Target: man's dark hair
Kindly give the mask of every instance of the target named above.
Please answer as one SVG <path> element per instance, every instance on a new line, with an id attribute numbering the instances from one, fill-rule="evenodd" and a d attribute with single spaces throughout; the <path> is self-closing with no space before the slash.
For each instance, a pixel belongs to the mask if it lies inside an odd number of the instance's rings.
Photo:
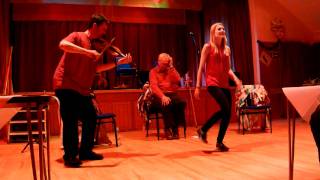
<path id="1" fill-rule="evenodd" d="M 105 23 L 109 24 L 110 22 L 110 20 L 109 20 L 104 16 L 100 14 L 93 14 L 87 25 L 87 27 L 88 29 L 92 27 L 95 22 L 98 26 L 99 25 L 105 22 Z"/>

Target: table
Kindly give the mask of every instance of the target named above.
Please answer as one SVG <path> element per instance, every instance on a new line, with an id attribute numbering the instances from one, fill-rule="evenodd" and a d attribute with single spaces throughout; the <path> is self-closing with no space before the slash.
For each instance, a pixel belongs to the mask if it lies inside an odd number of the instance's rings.
<path id="1" fill-rule="evenodd" d="M 295 113 L 293 113 L 292 119 L 290 116 L 290 103 L 305 121 L 310 121 L 311 114 L 315 111 L 316 107 L 320 104 L 320 86 L 318 85 L 316 86 L 312 86 L 292 87 L 288 87 L 282 88 L 283 91 L 287 99 L 287 117 L 288 123 L 289 145 L 289 180 L 293 179 L 294 157 L 295 132 Z"/>
<path id="2" fill-rule="evenodd" d="M 0 96 L 0 128 L 1 130 L 11 119 L 22 107 L 16 107 L 12 105 L 13 106 L 11 106 L 7 104 L 8 100 L 15 96 Z"/>
<path id="3" fill-rule="evenodd" d="M 51 98 L 51 96 L 47 95 L 24 95 L 26 96 L 20 95 L 22 96 L 14 96 L 8 100 L 7 104 L 14 104 L 18 107 L 22 107 L 26 108 L 27 113 L 28 133 L 28 142 L 30 146 L 30 151 L 32 167 L 33 176 L 35 180 L 37 179 L 36 167 L 35 162 L 35 158 L 33 144 L 32 126 L 31 121 L 31 108 L 36 108 L 37 110 L 38 126 L 38 131 L 39 141 L 38 139 L 39 147 L 39 167 L 40 171 L 39 175 L 41 180 L 48 177 L 49 180 L 51 179 L 50 168 L 50 142 L 49 144 L 50 137 L 49 139 L 50 132 L 49 123 L 46 123 L 46 127 L 47 131 L 46 133 L 47 141 L 47 162 L 46 164 L 45 160 L 42 130 L 42 109 L 47 106 Z"/>

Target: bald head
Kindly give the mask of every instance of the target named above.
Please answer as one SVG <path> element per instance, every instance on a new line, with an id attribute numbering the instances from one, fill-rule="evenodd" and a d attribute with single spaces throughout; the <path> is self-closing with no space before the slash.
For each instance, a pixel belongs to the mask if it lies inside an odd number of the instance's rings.
<path id="1" fill-rule="evenodd" d="M 165 53 L 161 53 L 160 55 L 159 53 L 158 60 L 158 66 L 162 72 L 163 71 L 168 70 L 168 69 L 171 65 L 172 61 L 172 57 L 169 54 Z"/>
<path id="2" fill-rule="evenodd" d="M 161 53 L 160 55 L 159 53 L 158 59 L 158 63 L 166 63 L 172 61 L 172 58 L 169 54 L 165 53 Z"/>

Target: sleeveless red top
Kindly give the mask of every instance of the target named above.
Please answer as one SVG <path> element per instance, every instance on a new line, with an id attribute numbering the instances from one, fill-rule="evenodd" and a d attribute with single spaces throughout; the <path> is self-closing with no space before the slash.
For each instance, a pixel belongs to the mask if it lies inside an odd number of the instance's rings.
<path id="1" fill-rule="evenodd" d="M 229 59 L 230 55 L 226 55 L 228 54 L 222 52 L 214 53 L 214 49 L 212 48 L 211 47 L 206 64 L 206 82 L 207 86 L 217 86 L 223 88 L 229 88 L 229 77 L 228 73 L 230 69 L 230 64 Z"/>

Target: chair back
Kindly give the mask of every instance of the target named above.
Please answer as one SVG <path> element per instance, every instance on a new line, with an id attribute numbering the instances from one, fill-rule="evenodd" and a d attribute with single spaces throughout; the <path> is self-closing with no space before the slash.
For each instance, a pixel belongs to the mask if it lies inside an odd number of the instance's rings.
<path id="1" fill-rule="evenodd" d="M 270 103 L 270 98 L 269 100 L 268 94 L 263 85 L 259 84 L 255 84 L 253 85 L 242 85 L 241 89 L 236 92 L 236 104 L 238 108 L 245 106 L 256 106 L 265 105 Z"/>
<path id="2" fill-rule="evenodd" d="M 103 114 L 103 113 L 101 109 L 97 100 L 96 101 L 96 97 L 94 93 L 92 93 L 90 94 L 93 105 L 96 111 L 96 114 L 99 115 Z"/>
<path id="3" fill-rule="evenodd" d="M 143 87 L 143 92 L 139 97 L 137 101 L 137 107 L 140 114 L 141 115 L 145 115 L 147 111 L 151 104 L 152 98 L 152 92 L 151 88 L 149 84 L 149 82 L 148 83 L 147 81 Z"/>

